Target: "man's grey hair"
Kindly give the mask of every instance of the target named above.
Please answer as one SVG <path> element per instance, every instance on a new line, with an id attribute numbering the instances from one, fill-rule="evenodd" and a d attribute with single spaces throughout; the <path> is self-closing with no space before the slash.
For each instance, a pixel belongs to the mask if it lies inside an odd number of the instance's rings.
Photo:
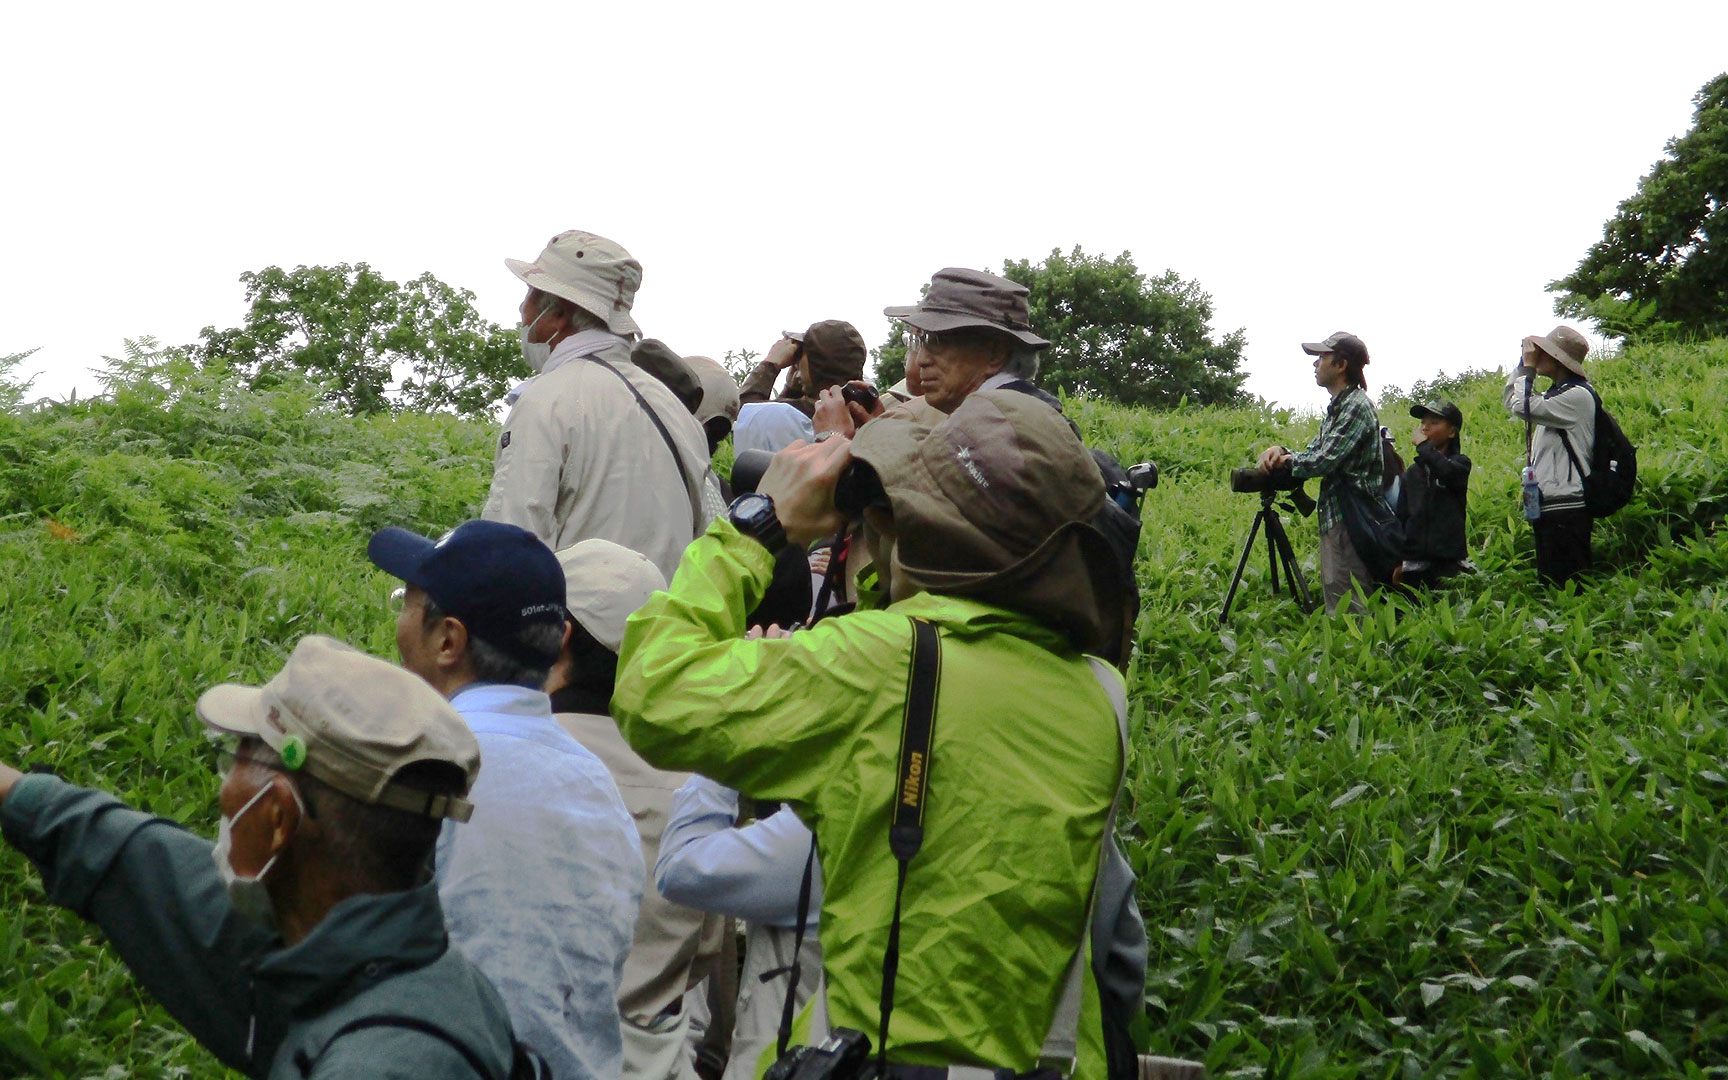
<path id="1" fill-rule="evenodd" d="M 467 639 L 467 655 L 476 679 L 481 682 L 521 686 L 536 690 L 543 689 L 551 667 L 560 651 L 563 635 L 562 623 L 530 625 L 519 630 L 510 644 L 515 654 L 537 654 L 555 658 L 541 666 L 523 660 L 495 644 L 482 640 L 470 632 Z M 448 614 L 428 597 L 425 602 L 423 624 L 428 629 Z"/>
<path id="2" fill-rule="evenodd" d="M 1017 344 L 1013 348 L 1004 367 L 1004 371 L 1028 382 L 1035 382 L 1040 369 L 1040 351 L 1032 346 Z"/>
<path id="3" fill-rule="evenodd" d="M 563 316 L 574 332 L 580 332 L 588 330 L 609 330 L 606 321 L 569 300 L 535 288 L 532 298 L 537 311 Z"/>

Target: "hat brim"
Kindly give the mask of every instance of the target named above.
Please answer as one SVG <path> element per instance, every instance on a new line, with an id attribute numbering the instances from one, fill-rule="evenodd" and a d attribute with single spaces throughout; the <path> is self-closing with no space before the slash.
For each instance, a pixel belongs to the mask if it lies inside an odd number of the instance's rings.
<path id="1" fill-rule="evenodd" d="M 206 690 L 196 701 L 195 712 L 200 721 L 208 728 L 220 732 L 260 738 L 274 746 L 270 730 L 265 720 L 267 712 L 263 688 L 234 683 L 223 683 Z"/>
<path id="2" fill-rule="evenodd" d="M 1041 349 L 1049 346 L 1051 342 L 1027 330 L 1018 330 L 978 316 L 955 313 L 929 311 L 915 306 L 889 307 L 882 310 L 885 316 L 901 320 L 917 329 L 932 333 L 939 333 L 968 328 L 987 329 L 1011 336 L 1024 344 Z"/>
<path id="3" fill-rule="evenodd" d="M 1576 374 L 1585 375 L 1582 362 L 1573 358 L 1556 344 L 1548 336 L 1532 336 L 1527 339 L 1541 349 L 1561 365 Z"/>
<path id="4" fill-rule="evenodd" d="M 605 321 L 609 330 L 622 336 L 640 336 L 640 329 L 627 309 L 615 308 L 612 303 L 597 295 L 570 285 L 556 278 L 536 264 L 507 258 L 504 263 L 512 273 L 531 287 L 574 303 L 588 313 Z"/>
<path id="5" fill-rule="evenodd" d="M 1323 342 L 1317 342 L 1313 343 L 1302 343 L 1301 348 L 1306 354 L 1318 356 L 1327 353 L 1336 351 L 1335 348 L 1330 348 Z"/>
<path id="6" fill-rule="evenodd" d="M 410 585 L 425 587 L 422 572 L 424 564 L 436 548 L 434 541 L 399 527 L 386 527 L 373 534 L 367 545 L 367 557 L 379 568 Z"/>

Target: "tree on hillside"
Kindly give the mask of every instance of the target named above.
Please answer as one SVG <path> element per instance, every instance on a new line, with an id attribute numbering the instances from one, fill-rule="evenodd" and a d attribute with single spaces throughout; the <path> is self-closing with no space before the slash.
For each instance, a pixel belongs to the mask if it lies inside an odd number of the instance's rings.
<path id="1" fill-rule="evenodd" d="M 1140 273 L 1128 251 L 1111 260 L 1099 255 L 1087 256 L 1077 245 L 1068 256 L 1055 249 L 1043 263 L 1006 262 L 1002 275 L 1029 286 L 1032 328 L 1053 343 L 1043 354 L 1039 382 L 1046 388 L 1094 395 L 1134 405 L 1220 404 L 1240 401 L 1246 373 L 1239 370 L 1246 336 L 1240 328 L 1215 341 L 1211 335 L 1212 300 L 1197 282 L 1182 280 L 1173 269 L 1151 279 Z"/>
<path id="2" fill-rule="evenodd" d="M 876 386 L 880 389 L 885 389 L 894 385 L 905 377 L 905 355 L 907 347 L 904 324 L 896 320 L 892 322 L 889 337 L 881 346 L 871 350 L 871 357 L 874 362 L 873 377 Z"/>
<path id="3" fill-rule="evenodd" d="M 1728 333 L 1728 72 L 1711 79 L 1694 97 L 1695 111 L 1692 129 L 1667 143 L 1664 154 L 1604 226 L 1603 239 L 1594 244 L 1571 274 L 1549 284 L 1558 315 L 1595 320 L 1603 332 L 1631 340 L 1658 340 L 1682 335 L 1713 336 Z"/>
<path id="4" fill-rule="evenodd" d="M 404 284 L 388 280 L 364 263 L 282 269 L 274 266 L 241 275 L 250 307 L 243 326 L 224 330 L 205 327 L 193 352 L 203 364 L 231 364 L 257 388 L 268 387 L 285 372 L 297 372 L 326 383 L 330 399 L 355 415 L 398 410 L 423 411 L 447 410 L 469 416 L 487 415 L 514 382 L 531 374 L 519 354 L 515 333 L 482 318 L 473 306 L 474 294 L 443 283 L 428 272 Z"/>

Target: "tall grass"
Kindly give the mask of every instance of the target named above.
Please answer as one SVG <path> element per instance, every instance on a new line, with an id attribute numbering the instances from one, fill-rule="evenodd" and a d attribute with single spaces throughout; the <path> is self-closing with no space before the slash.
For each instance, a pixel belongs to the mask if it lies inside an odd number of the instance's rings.
<path id="1" fill-rule="evenodd" d="M 1069 404 L 1090 439 L 1126 460 L 1157 458 L 1164 480 L 1148 498 L 1140 572 L 1145 601 L 1132 679 L 1135 731 L 1129 840 L 1152 940 L 1146 1045 L 1205 1060 L 1218 1075 L 1282 1077 L 1728 1075 L 1728 904 L 1723 903 L 1728 612 L 1722 466 L 1728 459 L 1728 342 L 1640 351 L 1598 365 L 1597 383 L 1641 452 L 1642 485 L 1636 504 L 1598 528 L 1597 552 L 1609 570 L 1581 597 L 1537 589 L 1516 490 L 1523 429 L 1501 413 L 1497 378 L 1473 377 L 1450 389 L 1467 416 L 1472 554 L 1481 571 L 1416 604 L 1375 604 L 1362 620 L 1305 615 L 1267 589 L 1263 556 L 1253 561 L 1228 628 L 1216 613 L 1257 500 L 1228 493 L 1224 475 L 1269 442 L 1302 443 L 1316 420 L 1289 411 L 1189 409 L 1155 415 L 1086 401 Z M 190 707 L 198 690 L 221 679 L 268 677 L 303 633 L 326 632 L 393 656 L 387 580 L 364 561 L 365 536 L 386 522 L 433 532 L 475 514 L 486 490 L 493 430 L 440 417 L 354 420 L 329 412 L 311 386 L 249 394 L 172 356 L 139 349 L 117 364 L 109 394 L 97 401 L 0 410 L 0 759 L 42 763 L 199 829 L 213 828 L 215 783 Z M 223 1071 L 141 994 L 84 923 L 48 907 L 21 858 L 0 858 L 0 1075 L 214 1077 Z M 1313 523 L 1289 521 L 1298 552 L 1313 572 Z M 1404 441 L 1412 421 L 1391 401 L 1381 411 Z"/>

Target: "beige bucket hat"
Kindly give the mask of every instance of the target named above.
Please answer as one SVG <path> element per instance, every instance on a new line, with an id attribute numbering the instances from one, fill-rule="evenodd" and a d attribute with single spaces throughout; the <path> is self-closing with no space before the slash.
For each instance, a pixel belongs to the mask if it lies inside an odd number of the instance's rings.
<path id="1" fill-rule="evenodd" d="M 666 588 L 665 578 L 654 564 L 644 555 L 611 541 L 593 538 L 562 549 L 557 555 L 566 579 L 567 607 L 572 618 L 599 643 L 615 653 L 620 649 L 627 618 L 644 605 L 652 594 Z"/>
<path id="2" fill-rule="evenodd" d="M 507 258 L 504 264 L 521 280 L 539 290 L 566 299 L 606 322 L 611 332 L 627 337 L 640 336 L 640 330 L 630 314 L 634 298 L 642 279 L 642 266 L 621 246 L 596 234 L 570 229 L 555 236 L 533 263 Z"/>
<path id="3" fill-rule="evenodd" d="M 683 358 L 700 383 L 702 392 L 699 405 L 694 414 L 700 424 L 717 417 L 724 417 L 729 421 L 735 421 L 741 409 L 740 386 L 723 365 L 709 357 L 700 355 L 690 355 Z"/>
<path id="4" fill-rule="evenodd" d="M 467 821 L 474 807 L 464 798 L 480 769 L 480 749 L 470 727 L 448 702 L 420 677 L 327 636 L 310 635 L 300 640 L 282 670 L 262 686 L 224 683 L 206 691 L 195 704 L 201 722 L 218 732 L 258 737 L 276 753 L 290 771 L 301 771 L 356 799 L 429 817 Z M 440 762 L 457 768 L 465 778 L 459 795 L 439 794 L 394 782 L 401 769 L 419 762 Z"/>
<path id="5" fill-rule="evenodd" d="M 1580 332 L 1568 326 L 1562 325 L 1556 327 L 1546 336 L 1530 336 L 1523 339 L 1546 353 L 1567 369 L 1580 376 L 1585 376 L 1583 362 L 1589 352 L 1588 342 Z"/>

